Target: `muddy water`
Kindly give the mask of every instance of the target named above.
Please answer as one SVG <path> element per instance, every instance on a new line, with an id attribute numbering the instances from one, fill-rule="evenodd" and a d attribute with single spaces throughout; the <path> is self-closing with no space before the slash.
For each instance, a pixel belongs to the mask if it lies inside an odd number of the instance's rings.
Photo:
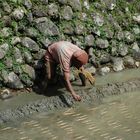
<path id="1" fill-rule="evenodd" d="M 140 138 L 140 91 L 135 92 L 123 94 L 124 95 L 116 95 L 108 97 L 103 99 L 103 104 L 96 107 L 90 106 L 80 105 L 75 108 L 71 108 L 60 110 L 54 113 L 54 112 L 48 114 L 46 113 L 40 113 L 33 116 L 19 123 L 13 124 L 7 124 L 7 126 L 1 126 L 0 131 L 0 139 L 3 140 L 94 140 L 139 140 Z"/>
<path id="2" fill-rule="evenodd" d="M 130 79 L 136 78 L 140 78 L 140 69 L 128 69 L 130 70 L 126 70 L 122 72 L 111 73 L 104 76 L 101 76 L 96 79 L 96 85 L 102 85 L 108 83 L 120 82 L 124 82 Z"/>

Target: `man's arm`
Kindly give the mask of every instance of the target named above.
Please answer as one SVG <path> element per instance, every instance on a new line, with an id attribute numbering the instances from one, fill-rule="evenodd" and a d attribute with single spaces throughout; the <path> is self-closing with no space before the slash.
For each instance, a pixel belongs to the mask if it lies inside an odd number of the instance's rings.
<path id="1" fill-rule="evenodd" d="M 81 97 L 74 92 L 76 91 L 74 91 L 69 79 L 70 78 L 70 74 L 68 72 L 64 72 L 64 78 L 66 82 L 66 87 L 76 101 L 80 101 L 81 99 Z"/>

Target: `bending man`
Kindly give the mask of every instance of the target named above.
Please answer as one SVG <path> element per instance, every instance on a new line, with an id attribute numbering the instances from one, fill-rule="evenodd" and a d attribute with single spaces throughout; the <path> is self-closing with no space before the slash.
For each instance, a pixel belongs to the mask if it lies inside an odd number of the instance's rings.
<path id="1" fill-rule="evenodd" d="M 61 41 L 54 43 L 49 46 L 46 51 L 45 58 L 46 63 L 45 63 L 47 71 L 47 80 L 49 80 L 53 78 L 55 74 L 56 68 L 57 65 L 60 64 L 60 66 L 63 72 L 65 83 L 66 81 L 66 86 L 68 90 L 71 94 L 75 100 L 80 101 L 81 99 L 81 97 L 75 93 L 69 79 L 70 79 L 70 67 L 73 66 L 77 68 L 78 69 L 83 69 L 83 65 L 87 63 L 88 61 L 88 57 L 87 53 L 83 50 L 81 49 L 77 46 L 69 42 L 65 41 Z"/>

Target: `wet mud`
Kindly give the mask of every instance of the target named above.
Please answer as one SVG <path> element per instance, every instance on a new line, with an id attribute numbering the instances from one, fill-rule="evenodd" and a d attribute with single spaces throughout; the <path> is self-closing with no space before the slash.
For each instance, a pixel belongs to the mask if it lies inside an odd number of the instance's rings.
<path id="1" fill-rule="evenodd" d="M 82 88 L 79 90 L 78 88 L 76 92 L 82 97 L 82 101 L 80 102 L 76 102 L 68 93 L 50 97 L 42 98 L 44 99 L 39 99 L 35 101 L 31 101 L 25 104 L 18 106 L 17 107 L 13 109 L 9 107 L 9 109 L 1 110 L 0 113 L 0 124 L 2 124 L 8 122 L 14 122 L 26 117 L 30 117 L 29 116 L 39 112 L 46 112 L 55 111 L 59 109 L 73 107 L 73 108 L 77 106 L 79 104 L 85 104 L 89 105 L 91 104 L 94 106 L 98 106 L 96 105 L 102 104 L 103 99 L 107 97 L 112 95 L 116 95 L 123 94 L 135 91 L 140 89 L 140 78 L 136 78 L 124 82 L 108 83 L 109 84 L 100 85 L 92 87 Z"/>

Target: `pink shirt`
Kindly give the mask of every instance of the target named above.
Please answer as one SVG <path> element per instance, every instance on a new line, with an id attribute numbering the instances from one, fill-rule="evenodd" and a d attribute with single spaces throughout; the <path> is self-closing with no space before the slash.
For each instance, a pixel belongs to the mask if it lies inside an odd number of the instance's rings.
<path id="1" fill-rule="evenodd" d="M 61 42 L 57 42 L 48 47 L 48 52 L 49 50 L 50 55 L 46 52 L 45 56 L 46 60 L 51 61 L 55 60 L 55 62 L 59 63 L 61 67 L 64 72 L 70 72 L 70 63 L 72 56 L 74 52 L 79 51 L 79 53 L 82 51 L 79 47 L 69 42 L 65 41 L 59 41 Z"/>

